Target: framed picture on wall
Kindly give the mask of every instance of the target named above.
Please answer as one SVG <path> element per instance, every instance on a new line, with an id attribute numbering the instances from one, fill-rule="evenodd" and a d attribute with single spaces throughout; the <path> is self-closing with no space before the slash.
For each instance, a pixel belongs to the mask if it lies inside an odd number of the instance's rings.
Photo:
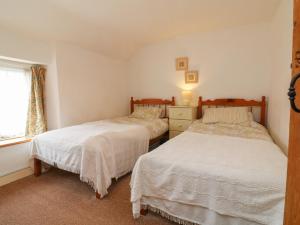
<path id="1" fill-rule="evenodd" d="M 178 57 L 180 58 L 176 58 L 176 70 L 178 71 L 183 71 L 181 70 L 186 71 L 188 70 L 188 57 Z"/>
<path id="2" fill-rule="evenodd" d="M 198 83 L 198 71 L 186 71 L 185 76 L 185 83 Z"/>

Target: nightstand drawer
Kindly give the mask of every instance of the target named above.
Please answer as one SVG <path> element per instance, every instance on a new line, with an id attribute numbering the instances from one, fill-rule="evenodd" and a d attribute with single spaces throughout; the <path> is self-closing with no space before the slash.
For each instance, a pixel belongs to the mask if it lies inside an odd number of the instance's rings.
<path id="1" fill-rule="evenodd" d="M 188 107 L 186 108 L 179 107 L 177 108 L 174 107 L 174 108 L 169 109 L 169 118 L 172 119 L 181 119 L 191 120 L 195 117 L 194 116 L 193 108 Z"/>
<path id="2" fill-rule="evenodd" d="M 184 131 L 189 127 L 192 122 L 191 120 L 178 120 L 170 119 L 169 122 L 169 130 L 174 131 Z"/>
<path id="3" fill-rule="evenodd" d="M 169 131 L 169 139 L 173 138 L 182 133 L 181 131 Z"/>

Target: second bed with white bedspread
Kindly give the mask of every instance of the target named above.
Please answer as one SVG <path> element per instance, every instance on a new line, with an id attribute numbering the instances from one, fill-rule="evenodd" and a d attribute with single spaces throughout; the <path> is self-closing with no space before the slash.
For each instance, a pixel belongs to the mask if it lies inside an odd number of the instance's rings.
<path id="1" fill-rule="evenodd" d="M 190 129 L 151 152 L 139 158 L 133 172 L 131 182 L 131 196 L 134 218 L 139 216 L 141 207 L 147 207 L 175 221 L 183 221 L 206 225 L 215 224 L 264 224 L 281 225 L 283 220 L 286 172 L 286 157 L 272 141 L 265 128 L 253 121 L 250 127 L 228 124 L 204 124 L 197 120 Z"/>

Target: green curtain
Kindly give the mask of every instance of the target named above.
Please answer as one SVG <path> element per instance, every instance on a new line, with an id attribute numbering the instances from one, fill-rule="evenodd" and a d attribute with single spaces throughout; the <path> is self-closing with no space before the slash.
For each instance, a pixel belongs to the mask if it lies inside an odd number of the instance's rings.
<path id="1" fill-rule="evenodd" d="M 32 136 L 45 132 L 47 129 L 46 124 L 44 96 L 45 82 L 45 77 L 46 69 L 39 65 L 35 65 L 31 67 L 31 88 L 28 112 L 26 130 L 26 136 Z"/>

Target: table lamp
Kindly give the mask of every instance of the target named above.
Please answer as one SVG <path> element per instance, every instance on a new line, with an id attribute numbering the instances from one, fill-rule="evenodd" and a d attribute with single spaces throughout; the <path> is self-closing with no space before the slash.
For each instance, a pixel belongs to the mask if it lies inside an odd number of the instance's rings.
<path id="1" fill-rule="evenodd" d="M 181 94 L 182 95 L 183 105 L 188 106 L 191 104 L 192 98 L 192 91 L 188 90 L 183 90 Z"/>

